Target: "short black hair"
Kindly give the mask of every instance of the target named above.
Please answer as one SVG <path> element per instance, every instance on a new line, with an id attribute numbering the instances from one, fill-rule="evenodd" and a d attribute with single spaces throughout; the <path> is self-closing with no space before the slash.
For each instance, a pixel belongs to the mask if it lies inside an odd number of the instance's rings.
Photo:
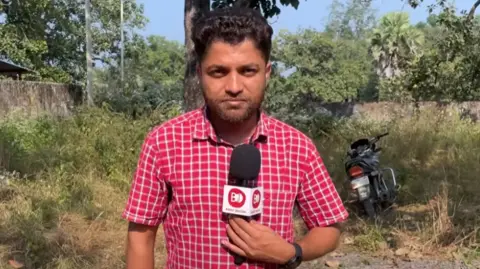
<path id="1" fill-rule="evenodd" d="M 232 7 L 216 9 L 205 13 L 199 16 L 194 22 L 194 26 L 192 32 L 192 37 L 196 53 L 200 62 L 203 58 L 208 48 L 213 41 L 220 41 L 235 45 L 241 43 L 247 38 L 251 39 L 262 53 L 265 60 L 269 61 L 271 51 L 273 30 L 265 18 L 261 15 L 259 11 L 250 8 Z"/>

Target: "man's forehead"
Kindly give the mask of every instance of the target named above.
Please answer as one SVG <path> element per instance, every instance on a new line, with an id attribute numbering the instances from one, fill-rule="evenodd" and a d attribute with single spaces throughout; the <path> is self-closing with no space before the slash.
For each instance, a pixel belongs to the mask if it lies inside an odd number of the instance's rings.
<path id="1" fill-rule="evenodd" d="M 222 41 L 216 41 L 212 42 L 208 49 L 204 59 L 205 63 L 213 64 L 226 65 L 232 64 L 239 65 L 237 64 L 245 65 L 254 64 L 259 65 L 263 60 L 262 53 L 255 45 L 252 41 L 248 39 L 237 44 L 232 44 Z"/>
<path id="2" fill-rule="evenodd" d="M 209 50 L 214 50 L 217 52 L 222 51 L 231 53 L 240 52 L 250 52 L 254 50 L 258 50 L 258 49 L 253 41 L 249 39 L 242 40 L 244 41 L 234 43 L 232 42 L 227 42 L 222 40 L 218 40 L 212 41 L 208 49 Z"/>

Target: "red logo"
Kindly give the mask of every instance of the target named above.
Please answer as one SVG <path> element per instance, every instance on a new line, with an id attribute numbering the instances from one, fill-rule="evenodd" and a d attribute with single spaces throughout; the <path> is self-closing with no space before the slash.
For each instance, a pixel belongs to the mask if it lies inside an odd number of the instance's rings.
<path id="1" fill-rule="evenodd" d="M 228 195 L 228 199 L 229 203 L 232 207 L 239 208 L 243 206 L 244 205 L 246 200 L 246 196 L 241 190 L 236 188 L 232 188 L 229 192 Z"/>
<path id="2" fill-rule="evenodd" d="M 252 201 L 252 205 L 254 209 L 258 208 L 260 204 L 261 199 L 262 199 L 260 191 L 257 189 L 253 192 Z"/>

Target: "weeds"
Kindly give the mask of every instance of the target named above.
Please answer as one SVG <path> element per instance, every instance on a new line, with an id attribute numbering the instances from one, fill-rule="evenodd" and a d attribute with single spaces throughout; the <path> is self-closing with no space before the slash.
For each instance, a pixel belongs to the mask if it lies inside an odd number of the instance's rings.
<path id="1" fill-rule="evenodd" d="M 104 108 L 85 109 L 81 108 L 73 117 L 60 119 L 44 116 L 35 119 L 12 117 L 0 122 L 0 168 L 10 172 L 0 176 L 0 269 L 10 260 L 20 261 L 27 268 L 121 268 L 124 263 L 124 224 L 120 219 L 131 177 L 136 164 L 141 143 L 150 128 L 179 113 L 177 108 L 166 111 L 157 111 L 150 117 L 133 120 Z M 400 203 L 396 209 L 388 213 L 375 223 L 366 222 L 352 214 L 347 226 L 347 236 L 352 237 L 352 244 L 355 248 L 371 251 L 405 248 L 410 251 L 431 252 L 443 248 L 469 248 L 468 257 L 474 257 L 478 246 L 478 215 L 480 211 L 478 193 L 480 189 L 476 175 L 480 173 L 480 126 L 466 120 L 461 120 L 459 115 L 449 112 L 425 111 L 412 118 L 397 118 L 382 123 L 351 119 L 334 120 L 322 119 L 315 121 L 315 126 L 308 127 L 341 194 L 345 197 L 343 160 L 346 148 L 355 139 L 388 131 L 390 135 L 382 139 L 381 164 L 395 169 L 397 179 L 402 186 Z M 165 255 L 163 240 L 158 238 L 157 263 L 161 264 Z M 302 222 L 296 219 L 296 233 L 301 237 L 305 232 Z"/>
<path id="2" fill-rule="evenodd" d="M 24 118 L 16 116 L 0 122 L 0 168 L 8 172 L 0 173 L 0 223 L 0 268 L 7 264 L 7 260 L 16 261 L 28 268 L 121 268 L 123 264 L 124 223 L 120 219 L 121 211 L 126 200 L 126 193 L 138 156 L 138 152 L 148 129 L 164 120 L 162 115 L 155 115 L 141 120 L 133 121 L 120 114 L 114 113 L 105 108 L 80 109 L 73 117 L 60 119 L 45 115 L 35 119 Z M 159 251 L 157 259 L 161 260 L 163 251 Z M 162 248 L 162 239 L 158 246 Z"/>
<path id="3" fill-rule="evenodd" d="M 431 108 L 407 118 L 400 116 L 385 122 L 378 122 L 356 119 L 344 119 L 329 122 L 328 128 L 319 128 L 327 132 L 310 133 L 316 138 L 319 150 L 342 196 L 346 199 L 345 176 L 343 161 L 349 144 L 358 138 L 371 136 L 386 132 L 390 134 L 380 140 L 379 145 L 382 149 L 380 156 L 381 165 L 395 169 L 397 181 L 402 186 L 398 205 L 393 211 L 384 213 L 380 221 L 373 223 L 364 223 L 352 213 L 346 233 L 355 235 L 355 245 L 361 249 L 371 251 L 386 242 L 393 248 L 399 248 L 406 244 L 410 250 L 434 253 L 442 249 L 448 251 L 462 247 L 473 248 L 477 246 L 479 233 L 478 218 L 480 199 L 478 195 L 480 186 L 477 182 L 477 176 L 480 172 L 480 125 L 462 117 L 453 110 Z"/>

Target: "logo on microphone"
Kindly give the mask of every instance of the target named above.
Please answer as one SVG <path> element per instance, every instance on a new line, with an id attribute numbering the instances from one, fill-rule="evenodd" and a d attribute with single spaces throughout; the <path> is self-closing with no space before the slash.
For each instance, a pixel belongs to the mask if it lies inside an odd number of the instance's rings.
<path id="1" fill-rule="evenodd" d="M 260 191 L 257 189 L 253 192 L 252 201 L 252 205 L 254 209 L 258 208 L 259 204 L 260 206 L 261 197 L 262 199 Z"/>
<path id="2" fill-rule="evenodd" d="M 241 190 L 236 188 L 232 188 L 229 192 L 228 195 L 228 199 L 229 203 L 232 207 L 239 208 L 243 206 L 244 205 L 246 200 L 246 196 Z"/>

